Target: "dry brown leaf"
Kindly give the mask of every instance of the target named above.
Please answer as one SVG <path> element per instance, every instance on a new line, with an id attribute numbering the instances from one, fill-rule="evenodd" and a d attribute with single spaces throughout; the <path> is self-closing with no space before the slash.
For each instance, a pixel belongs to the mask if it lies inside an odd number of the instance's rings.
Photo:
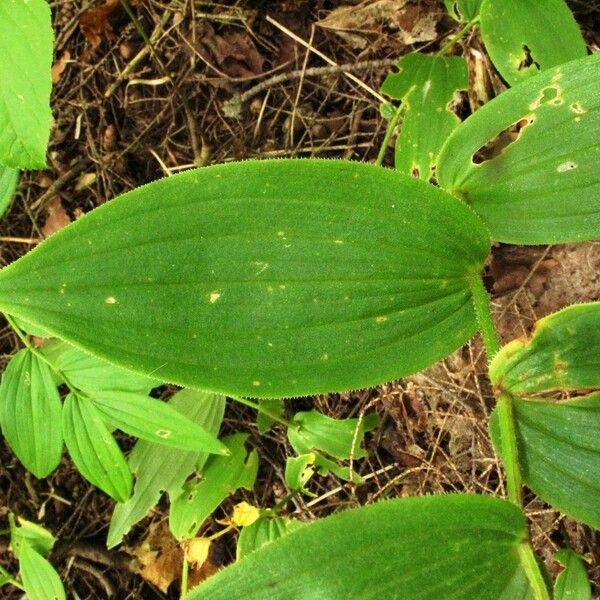
<path id="1" fill-rule="evenodd" d="M 41 231 L 42 236 L 46 238 L 52 235 L 52 234 L 68 225 L 71 221 L 62 204 L 60 196 L 57 195 L 49 202 L 46 208 L 46 219 Z"/>
<path id="2" fill-rule="evenodd" d="M 366 47 L 364 35 L 380 33 L 383 26 L 397 31 L 396 35 L 403 44 L 431 41 L 437 37 L 436 26 L 437 16 L 429 10 L 408 0 L 364 0 L 355 6 L 347 6 L 336 8 L 325 18 L 317 22 L 319 26 L 329 29 L 342 36 L 348 41 L 353 41 L 357 47 Z"/>
<path id="3" fill-rule="evenodd" d="M 59 81 L 62 74 L 65 70 L 67 66 L 71 59 L 71 55 L 69 51 L 65 50 L 62 54 L 59 59 L 54 62 L 51 69 L 51 78 L 53 84 L 57 84 Z"/>
<path id="4" fill-rule="evenodd" d="M 95 50 L 100 44 L 103 36 L 109 38 L 113 35 L 113 28 L 111 20 L 117 12 L 123 10 L 120 0 L 106 0 L 104 4 L 98 7 L 86 10 L 79 18 L 79 27 L 89 43 L 91 51 Z M 129 5 L 134 6 L 141 3 L 141 0 L 129 0 Z"/>

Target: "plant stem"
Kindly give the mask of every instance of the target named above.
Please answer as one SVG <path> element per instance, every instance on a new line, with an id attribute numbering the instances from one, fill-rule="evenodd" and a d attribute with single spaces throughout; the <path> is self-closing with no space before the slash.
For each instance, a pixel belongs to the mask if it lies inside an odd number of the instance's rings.
<path id="1" fill-rule="evenodd" d="M 187 595 L 188 588 L 188 584 L 189 566 L 187 556 L 184 550 L 181 580 L 181 585 L 180 600 L 184 600 Z"/>
<path id="2" fill-rule="evenodd" d="M 238 402 L 256 410 L 256 411 L 265 415 L 274 421 L 279 423 L 289 428 L 298 429 L 299 427 L 298 425 L 278 415 L 267 408 L 264 405 L 242 397 L 236 397 L 230 396 L 234 401 Z"/>
<path id="3" fill-rule="evenodd" d="M 476 15 L 473 19 L 468 22 L 439 50 L 436 56 L 442 56 L 446 54 L 453 46 L 473 28 L 473 26 L 479 22 L 479 15 Z"/>
<path id="4" fill-rule="evenodd" d="M 482 278 L 478 275 L 471 278 L 470 285 L 476 317 L 483 339 L 488 361 L 490 361 L 500 349 L 500 344 L 494 324 L 491 312 L 489 296 L 483 284 Z"/>
<path id="5" fill-rule="evenodd" d="M 394 132 L 397 125 L 399 119 L 403 111 L 403 103 L 397 107 L 393 115 L 388 124 L 378 155 L 374 164 L 377 166 L 381 166 L 386 153 L 389 142 Z"/>
<path id="6" fill-rule="evenodd" d="M 518 552 L 521 564 L 525 572 L 531 588 L 533 592 L 535 600 L 550 600 L 550 595 L 535 555 L 528 540 L 518 546 Z"/>
<path id="7" fill-rule="evenodd" d="M 497 402 L 497 407 L 500 435 L 500 441 L 502 458 L 506 475 L 508 499 L 521 508 L 523 501 L 522 494 L 522 482 L 518 457 L 518 450 L 514 414 L 514 407 L 512 399 L 508 394 L 501 394 Z"/>

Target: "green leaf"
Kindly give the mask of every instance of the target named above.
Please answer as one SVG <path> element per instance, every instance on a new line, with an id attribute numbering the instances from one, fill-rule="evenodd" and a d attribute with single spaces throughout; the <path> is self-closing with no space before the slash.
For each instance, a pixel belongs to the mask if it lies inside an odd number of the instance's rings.
<path id="1" fill-rule="evenodd" d="M 4 166 L 5 165 L 0 164 L 0 217 L 2 217 L 8 208 L 14 195 L 19 178 L 19 170 Z"/>
<path id="2" fill-rule="evenodd" d="M 242 528 L 239 535 L 236 550 L 236 558 L 238 561 L 253 552 L 265 545 L 274 541 L 301 527 L 303 523 L 297 520 L 280 517 L 275 517 L 263 516 L 250 525 Z"/>
<path id="3" fill-rule="evenodd" d="M 204 470 L 200 481 L 188 483 L 179 497 L 171 499 L 171 507 L 169 515 L 169 527 L 174 536 L 178 539 L 194 537 L 207 517 L 218 507 L 220 503 L 238 488 L 252 489 L 255 481 L 258 468 L 258 455 L 256 451 L 247 452 L 244 444 L 248 436 L 244 434 L 235 434 L 223 439 L 223 443 L 230 449 L 231 455 L 226 457 L 214 456 L 209 459 Z"/>
<path id="4" fill-rule="evenodd" d="M 518 554 L 519 545 L 525 543 L 527 532 L 524 516 L 516 506 L 494 498 L 470 495 L 448 495 L 397 499 L 342 512 L 306 525 L 254 552 L 239 562 L 222 570 L 188 594 L 188 600 L 242 598 L 249 600 L 304 598 L 323 600 L 406 598 L 413 600 L 445 599 L 464 600 L 533 599 Z"/>
<path id="5" fill-rule="evenodd" d="M 12 316 L 13 320 L 15 323 L 22 331 L 31 336 L 46 338 L 51 336 L 46 330 L 39 326 L 33 325 L 29 323 L 25 320 Z"/>
<path id="6" fill-rule="evenodd" d="M 62 451 L 61 417 L 62 405 L 48 365 L 29 350 L 23 349 L 16 353 L 10 360 L 4 372 L 0 386 L 0 419 L 4 436 L 11 448 L 24 466 L 38 478 L 47 477 L 60 463 Z"/>
<path id="7" fill-rule="evenodd" d="M 438 180 L 446 190 L 466 200 L 486 222 L 494 240 L 519 244 L 547 244 L 597 239 L 600 231 L 600 142 L 597 133 L 600 128 L 600 97 L 597 80 L 600 73 L 600 53 L 543 72 L 503 93 L 475 112 L 454 131 L 442 149 L 438 163 Z M 496 156 L 488 157 L 490 151 L 478 152 L 491 143 L 496 149 L 509 142 Z M 473 163 L 473 155 L 479 156 L 483 163 Z"/>
<path id="8" fill-rule="evenodd" d="M 260 399 L 258 403 L 265 406 L 272 412 L 282 418 L 284 411 L 284 405 L 283 400 Z M 260 434 L 262 434 L 269 430 L 275 422 L 272 418 L 261 412 L 258 412 L 256 418 L 257 427 Z"/>
<path id="9" fill-rule="evenodd" d="M 0 4 L 0 82 L 0 163 L 9 167 L 32 168 L 44 168 L 46 164 L 45 158 L 49 137 L 52 116 L 49 105 L 51 86 L 51 69 L 53 49 L 53 35 L 50 9 L 46 0 L 14 0 Z"/>
<path id="10" fill-rule="evenodd" d="M 382 84 L 381 91 L 390 97 L 401 100 L 405 111 L 401 132 L 396 139 L 395 166 L 398 170 L 428 181 L 435 173 L 439 151 L 450 134 L 459 124 L 461 120 L 448 108 L 457 92 L 468 88 L 468 70 L 466 61 L 461 57 L 430 56 L 419 53 L 412 53 L 401 58 L 397 65 L 399 72 L 388 75 Z"/>
<path id="11" fill-rule="evenodd" d="M 156 381 L 147 377 L 113 365 L 97 357 L 62 342 L 64 350 L 56 354 L 56 365 L 67 377 L 72 384 L 79 389 L 91 394 L 103 391 L 118 391 L 135 392 L 147 394 L 152 388 L 158 385 Z"/>
<path id="12" fill-rule="evenodd" d="M 600 388 L 600 302 L 573 305 L 537 321 L 529 340 L 514 340 L 501 349 L 490 364 L 490 378 L 496 387 L 518 396 L 525 396 L 559 390 L 582 390 Z"/>
<path id="13" fill-rule="evenodd" d="M 313 465 L 317 462 L 317 455 L 313 452 L 294 457 L 290 457 L 286 459 L 285 474 L 285 480 L 288 487 L 293 491 L 301 491 L 304 493 L 309 493 L 305 488 L 306 484 L 310 479 L 314 473 Z"/>
<path id="14" fill-rule="evenodd" d="M 597 475 L 600 471 L 600 392 L 565 401 L 549 401 L 513 399 L 520 466 L 524 483 L 542 499 L 562 512 L 600 530 L 600 480 Z M 493 412 L 490 424 L 490 429 L 495 448 L 501 454 L 497 412 Z"/>
<path id="15" fill-rule="evenodd" d="M 107 423 L 129 434 L 151 442 L 184 450 L 212 453 L 224 455 L 228 453 L 227 448 L 212 434 L 195 422 L 163 401 L 141 394 L 129 392 L 113 392 L 105 391 L 91 397 L 92 401 Z"/>
<path id="16" fill-rule="evenodd" d="M 554 559 L 564 566 L 564 570 L 559 574 L 555 582 L 554 589 L 554 600 L 592 600 L 590 584 L 584 563 L 580 556 L 571 550 L 564 548 L 554 554 Z"/>
<path id="17" fill-rule="evenodd" d="M 196 468 L 201 471 L 210 454 L 205 453 L 175 450 L 167 452 L 159 445 L 140 440 L 136 444 L 129 457 L 129 464 L 136 477 L 132 496 L 128 501 L 115 507 L 111 520 L 108 535 L 107 544 L 110 549 L 119 544 L 125 534 L 157 504 L 163 491 L 167 492 L 171 500 L 181 495 L 185 481 Z M 174 395 L 168 403 L 171 407 L 203 427 L 211 434 L 218 435 L 225 408 L 225 398 L 218 395 L 188 389 L 184 389 Z"/>
<path id="18" fill-rule="evenodd" d="M 3 585 L 18 583 L 16 579 L 5 569 L 1 566 L 0 567 L 0 587 L 5 586 Z"/>
<path id="19" fill-rule="evenodd" d="M 481 5 L 480 18 L 481 34 L 490 58 L 502 76 L 510 85 L 514 85 L 545 69 L 585 56 L 587 52 L 585 42 L 573 15 L 564 0 L 484 0 Z"/>
<path id="20" fill-rule="evenodd" d="M 132 487 L 132 477 L 124 456 L 119 447 L 104 423 L 102 416 L 91 400 L 87 398 L 79 398 L 70 393 L 66 398 L 63 408 L 63 433 L 66 445 L 73 460 L 80 473 L 91 483 L 119 502 L 125 502 L 130 495 Z"/>
<path id="21" fill-rule="evenodd" d="M 22 546 L 26 544 L 36 552 L 42 555 L 47 555 L 55 544 L 55 538 L 49 531 L 37 524 L 17 516 L 19 526 L 16 525 L 14 517 L 11 512 L 9 519 L 11 538 L 11 546 L 15 556 L 19 559 Z"/>
<path id="22" fill-rule="evenodd" d="M 64 589 L 62 583 L 58 574 L 51 564 L 31 547 L 27 542 L 22 545 L 19 559 L 20 573 L 28 600 L 66 600 Z"/>
<path id="23" fill-rule="evenodd" d="M 352 458 L 357 459 L 367 456 L 366 451 L 361 448 L 365 433 L 375 428 L 379 422 L 376 414 L 371 414 L 362 419 L 359 424 L 359 419 L 333 419 L 315 411 L 309 412 L 299 412 L 294 415 L 293 422 L 299 425 L 299 429 L 288 428 L 287 433 L 290 444 L 299 455 L 304 455 L 314 451 L 320 451 L 328 455 L 324 457 L 320 452 L 316 452 L 316 460 L 313 462 L 323 476 L 330 471 L 334 472 L 338 477 L 348 480 L 353 479 L 357 476 L 350 468 L 338 465 L 336 461 Z M 336 460 L 329 460 L 328 456 Z"/>
<path id="24" fill-rule="evenodd" d="M 482 0 L 444 0 L 445 5 L 450 15 L 458 21 L 462 22 L 466 22 L 470 21 L 479 15 L 482 2 Z"/>
<path id="25" fill-rule="evenodd" d="M 242 396 L 283 397 L 369 386 L 420 370 L 462 345 L 477 329 L 467 281 L 480 271 L 490 246 L 487 231 L 467 206 L 433 186 L 384 168 L 349 161 L 305 160 L 248 161 L 193 170 L 141 187 L 88 213 L 0 272 L 0 309 L 25 319 L 86 350 L 122 366 L 170 383 Z"/>

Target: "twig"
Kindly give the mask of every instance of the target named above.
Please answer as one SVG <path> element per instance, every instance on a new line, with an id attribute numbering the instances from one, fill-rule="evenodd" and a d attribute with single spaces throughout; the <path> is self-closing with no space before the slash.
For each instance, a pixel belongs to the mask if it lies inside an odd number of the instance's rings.
<path id="1" fill-rule="evenodd" d="M 76 163 L 67 171 L 58 177 L 38 199 L 31 204 L 30 208 L 33 212 L 42 207 L 49 201 L 69 182 L 85 170 L 88 164 L 86 160 L 81 160 Z"/>

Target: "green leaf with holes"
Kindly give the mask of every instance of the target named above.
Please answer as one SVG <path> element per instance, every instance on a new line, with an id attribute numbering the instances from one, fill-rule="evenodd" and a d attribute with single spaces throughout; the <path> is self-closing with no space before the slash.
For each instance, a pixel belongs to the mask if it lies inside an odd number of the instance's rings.
<path id="1" fill-rule="evenodd" d="M 9 445 L 24 466 L 37 477 L 42 478 L 50 474 L 59 464 L 62 452 L 61 414 L 63 408 L 49 366 L 27 348 L 16 353 L 10 360 L 4 372 L 0 386 L 0 421 L 4 436 Z"/>
<path id="2" fill-rule="evenodd" d="M 490 377 L 495 386 L 514 395 L 523 396 L 559 391 L 600 389 L 600 302 L 573 305 L 537 321 L 529 340 L 515 340 L 503 347 L 490 364 Z"/>
<path id="3" fill-rule="evenodd" d="M 305 488 L 306 485 L 313 475 L 315 471 L 314 466 L 317 460 L 317 455 L 312 452 L 294 457 L 289 457 L 286 459 L 285 472 L 285 480 L 286 484 L 290 490 L 295 491 L 302 492 L 309 495 L 315 496 Z"/>
<path id="4" fill-rule="evenodd" d="M 242 528 L 238 538 L 236 549 L 236 557 L 238 561 L 249 554 L 297 529 L 303 525 L 302 521 L 280 517 L 262 516 L 250 525 Z"/>
<path id="5" fill-rule="evenodd" d="M 600 53 L 543 72 L 505 92 L 485 105 L 460 125 L 446 142 L 439 157 L 438 178 L 443 188 L 468 202 L 487 224 L 495 241 L 521 244 L 541 244 L 584 241 L 598 238 L 600 234 L 600 139 L 597 134 L 600 127 L 600 95 L 597 90 L 600 73 Z"/>
<path id="6" fill-rule="evenodd" d="M 564 548 L 556 552 L 553 558 L 563 566 L 564 568 L 556 579 L 554 587 L 554 600 L 592 600 L 590 585 L 584 562 L 581 557 L 570 549 Z"/>
<path id="7" fill-rule="evenodd" d="M 107 423 L 129 434 L 150 442 L 184 450 L 226 455 L 229 451 L 215 436 L 200 425 L 162 401 L 139 393 L 115 391 L 103 391 L 91 396 L 91 401 Z"/>
<path id="8" fill-rule="evenodd" d="M 165 451 L 160 445 L 141 440 L 135 444 L 128 460 L 131 469 L 135 476 L 135 482 L 131 498 L 125 503 L 117 504 L 112 515 L 106 544 L 111 548 L 119 544 L 124 536 L 134 524 L 141 520 L 158 502 L 163 492 L 167 492 L 171 501 L 181 495 L 185 481 L 196 469 L 201 471 L 210 454 L 198 452 L 178 450 Z M 215 394 L 188 389 L 184 389 L 175 394 L 168 403 L 171 407 L 195 422 L 213 435 L 218 434 L 223 418 L 225 406 L 225 397 Z"/>
<path id="9" fill-rule="evenodd" d="M 586 396 L 564 401 L 524 399 L 513 398 L 520 467 L 524 483 L 542 499 L 562 512 L 600 530 L 600 480 L 597 476 L 600 472 L 600 391 Z M 501 454 L 497 412 L 493 411 L 490 428 L 496 450 Z"/>
<path id="10" fill-rule="evenodd" d="M 2 217 L 9 207 L 15 192 L 19 178 L 19 170 L 4 166 L 5 165 L 0 164 L 0 217 Z"/>
<path id="11" fill-rule="evenodd" d="M 490 58 L 502 76 L 510 85 L 514 85 L 541 71 L 587 55 L 586 45 L 576 21 L 564 0 L 483 0 L 480 12 L 480 24 L 481 34 Z"/>
<path id="12" fill-rule="evenodd" d="M 0 309 L 38 325 L 91 353 L 148 376 L 194 388 L 255 397 L 282 397 L 365 387 L 418 371 L 461 346 L 477 330 L 468 281 L 479 273 L 490 248 L 489 235 L 477 216 L 462 202 L 428 184 L 384 168 L 350 161 L 306 160 L 248 161 L 193 170 L 143 186 L 85 215 L 0 272 Z"/>
<path id="13" fill-rule="evenodd" d="M 100 412 L 89 398 L 82 398 L 69 394 L 65 400 L 63 408 L 63 433 L 66 446 L 79 472 L 91 483 L 119 502 L 124 502 L 130 497 L 132 486 L 132 477 L 127 463 L 123 454 L 106 425 Z"/>
<path id="14" fill-rule="evenodd" d="M 0 82 L 0 163 L 9 167 L 32 168 L 44 168 L 47 164 L 45 158 L 52 117 L 49 104 L 51 88 L 51 70 L 53 47 L 53 35 L 50 9 L 46 0 L 14 0 L 0 3 Z"/>
<path id="15" fill-rule="evenodd" d="M 519 547 L 527 538 L 525 518 L 516 506 L 494 498 L 474 495 L 447 495 L 396 499 L 341 512 L 302 526 L 295 531 L 260 548 L 232 566 L 225 568 L 189 593 L 187 600 L 243 598 L 247 600 L 286 600 L 292 598 L 326 598 L 330 600 L 345 600 L 349 598 L 452 598 L 456 600 L 514 598 L 529 600 L 533 598 L 519 556 Z"/>
<path id="16" fill-rule="evenodd" d="M 472 20 L 478 16 L 481 8 L 482 0 L 443 0 L 446 8 L 451 16 L 458 21 L 463 22 L 467 22 Z"/>
<path id="17" fill-rule="evenodd" d="M 395 157 L 395 167 L 400 171 L 427 180 L 434 177 L 439 151 L 450 134 L 461 122 L 451 109 L 451 104 L 457 92 L 468 88 L 468 70 L 466 61 L 461 57 L 430 56 L 419 53 L 412 53 L 401 58 L 397 65 L 399 72 L 388 75 L 382 84 L 381 92 L 393 98 L 401 100 L 404 113 L 401 131 L 396 140 Z"/>
<path id="18" fill-rule="evenodd" d="M 171 507 L 169 515 L 169 527 L 174 536 L 179 539 L 186 539 L 195 536 L 203 523 L 221 503 L 225 499 L 238 488 L 252 489 L 257 476 L 258 466 L 258 455 L 256 450 L 247 451 L 245 445 L 248 436 L 244 434 L 234 434 L 222 440 L 230 452 L 229 456 L 213 456 L 207 462 L 200 481 L 187 483 L 182 493 L 176 498 L 171 498 Z"/>

